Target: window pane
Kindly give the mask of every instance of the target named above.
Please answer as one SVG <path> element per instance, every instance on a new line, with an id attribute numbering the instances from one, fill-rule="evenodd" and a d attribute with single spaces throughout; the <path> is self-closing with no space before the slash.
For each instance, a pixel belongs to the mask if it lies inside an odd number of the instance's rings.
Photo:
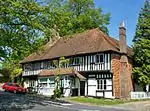
<path id="1" fill-rule="evenodd" d="M 51 88 L 54 88 L 55 86 L 55 84 L 49 84 Z"/>
<path id="2" fill-rule="evenodd" d="M 100 55 L 100 62 L 104 62 L 104 55 Z"/>
<path id="3" fill-rule="evenodd" d="M 100 84 L 103 84 L 103 80 L 100 80 Z"/>
<path id="4" fill-rule="evenodd" d="M 40 78 L 40 82 L 46 82 L 47 80 L 47 78 Z"/>
<path id="5" fill-rule="evenodd" d="M 103 89 L 103 84 L 100 84 L 100 89 Z"/>
<path id="6" fill-rule="evenodd" d="M 96 55 L 95 58 L 95 62 L 98 63 L 100 62 L 99 57 L 99 55 Z"/>
<path id="7" fill-rule="evenodd" d="M 99 84 L 99 80 L 97 80 L 97 89 L 100 89 Z"/>
<path id="8" fill-rule="evenodd" d="M 54 77 L 50 77 L 52 78 L 49 78 L 50 83 L 56 83 L 54 81 Z"/>
<path id="9" fill-rule="evenodd" d="M 106 84 L 104 84 L 104 89 L 106 89 Z"/>
<path id="10" fill-rule="evenodd" d="M 42 61 L 41 63 L 41 69 L 45 68 L 44 67 L 44 63 Z"/>
<path id="11" fill-rule="evenodd" d="M 72 59 L 71 57 L 69 61 L 71 66 L 72 64 L 73 66 L 74 61 L 73 57 Z"/>
<path id="12" fill-rule="evenodd" d="M 64 87 L 64 80 L 62 78 L 60 81 L 60 86 L 63 87 Z"/>

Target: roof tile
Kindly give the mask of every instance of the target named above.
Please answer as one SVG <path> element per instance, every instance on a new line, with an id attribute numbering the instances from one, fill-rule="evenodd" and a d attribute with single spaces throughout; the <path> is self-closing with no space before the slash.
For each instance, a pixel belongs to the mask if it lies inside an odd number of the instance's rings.
<path id="1" fill-rule="evenodd" d="M 65 38 L 61 38 L 57 40 L 54 44 L 47 43 L 44 47 L 44 51 L 39 51 L 39 53 L 36 53 L 38 52 L 32 54 L 23 60 L 21 63 L 24 63 L 34 61 L 42 60 L 51 59 L 63 56 L 70 56 L 80 54 L 93 53 L 98 52 L 111 51 L 120 52 L 119 43 L 119 41 L 115 39 L 110 37 L 102 32 L 102 31 L 97 28 L 96 29 L 92 29 L 81 33 L 72 35 L 72 38 L 69 39 Z M 128 47 L 127 50 L 128 57 L 132 55 L 132 49 Z"/>

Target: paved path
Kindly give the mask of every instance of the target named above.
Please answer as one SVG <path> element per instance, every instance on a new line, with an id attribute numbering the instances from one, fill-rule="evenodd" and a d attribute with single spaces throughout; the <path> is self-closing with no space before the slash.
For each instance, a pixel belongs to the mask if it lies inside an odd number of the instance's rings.
<path id="1" fill-rule="evenodd" d="M 26 95 L 19 94 L 15 94 L 7 92 L 0 91 L 0 111 L 126 111 L 121 109 L 107 108 L 95 106 L 82 105 L 78 104 L 65 105 L 61 105 L 51 104 L 50 101 L 47 101 L 37 97 L 33 97 Z"/>

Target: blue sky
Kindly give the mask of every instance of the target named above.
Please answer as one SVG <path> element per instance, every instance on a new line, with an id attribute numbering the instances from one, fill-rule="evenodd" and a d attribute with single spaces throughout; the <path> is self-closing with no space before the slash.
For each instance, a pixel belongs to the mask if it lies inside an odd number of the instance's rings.
<path id="1" fill-rule="evenodd" d="M 118 29 L 119 25 L 123 20 L 125 21 L 125 25 L 127 30 L 127 43 L 130 47 L 133 44 L 132 41 L 133 38 L 135 33 L 135 30 L 138 18 L 139 13 L 144 4 L 144 0 L 95 0 L 96 5 L 97 7 L 101 7 L 104 13 L 106 13 L 110 12 L 111 14 L 111 16 L 110 25 L 108 26 L 109 30 L 109 35 L 117 39 L 119 38 L 118 31 L 119 33 Z"/>

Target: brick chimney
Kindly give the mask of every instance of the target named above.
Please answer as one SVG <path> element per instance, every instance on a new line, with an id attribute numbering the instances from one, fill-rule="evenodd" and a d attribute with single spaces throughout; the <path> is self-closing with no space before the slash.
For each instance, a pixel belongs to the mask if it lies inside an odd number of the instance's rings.
<path id="1" fill-rule="evenodd" d="M 129 87 L 129 75 L 128 64 L 127 51 L 126 36 L 126 29 L 124 23 L 125 22 L 122 22 L 119 27 L 119 31 L 120 43 L 120 51 L 121 55 L 120 60 L 120 98 L 129 98 L 130 94 Z"/>
<path id="2" fill-rule="evenodd" d="M 120 52 L 122 55 L 126 55 L 127 54 L 127 50 L 126 37 L 126 29 L 124 23 L 125 22 L 122 22 L 119 27 L 119 31 L 120 45 L 119 43 L 120 47 Z M 125 57 L 121 59 L 125 61 L 123 62 L 127 62 L 127 60 Z"/>

